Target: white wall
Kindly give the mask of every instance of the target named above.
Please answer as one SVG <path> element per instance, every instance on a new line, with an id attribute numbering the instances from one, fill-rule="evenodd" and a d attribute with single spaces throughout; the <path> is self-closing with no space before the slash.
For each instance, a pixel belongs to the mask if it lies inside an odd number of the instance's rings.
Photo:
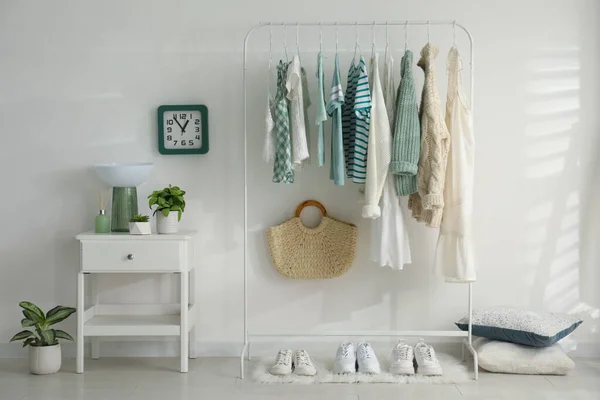
<path id="1" fill-rule="evenodd" d="M 475 287 L 476 306 L 511 305 L 563 312 L 581 312 L 587 319 L 573 337 L 584 347 L 600 345 L 599 292 L 600 186 L 598 152 L 600 93 L 600 7 L 598 1 L 505 1 L 501 2 L 376 0 L 369 2 L 349 0 L 291 2 L 266 0 L 205 2 L 193 1 L 7 1 L 0 4 L 0 121 L 3 200 L 0 210 L 0 344 L 19 328 L 18 300 L 29 299 L 47 307 L 74 303 L 78 247 L 72 235 L 91 228 L 96 209 L 95 196 L 101 185 L 89 165 L 111 161 L 152 161 L 157 165 L 150 181 L 140 188 L 141 204 L 149 191 L 174 182 L 188 191 L 188 207 L 181 225 L 199 230 L 198 252 L 201 350 L 205 354 L 231 354 L 240 346 L 242 330 L 242 220 L 243 212 L 241 59 L 244 33 L 258 21 L 457 19 L 471 29 L 476 39 L 476 142 L 475 228 L 480 277 Z M 327 180 L 327 171 L 311 164 L 292 187 L 270 184 L 270 167 L 260 161 L 268 34 L 263 29 L 250 41 L 250 161 L 249 196 L 251 328 L 256 329 L 389 329 L 393 328 L 452 329 L 452 321 L 464 315 L 467 288 L 443 283 L 430 272 L 436 233 L 411 222 L 410 228 L 414 245 L 414 263 L 401 272 L 378 268 L 366 260 L 368 229 L 355 202 L 356 187 L 337 188 Z M 313 197 L 323 200 L 332 216 L 359 224 L 361 245 L 355 267 L 341 279 L 319 282 L 295 282 L 283 279 L 272 269 L 263 237 L 265 229 L 288 218 L 299 201 Z M 157 151 L 155 114 L 159 104 L 204 103 L 210 110 L 211 153 L 204 156 L 160 156 Z M 108 300 L 174 302 L 176 287 L 170 279 L 127 277 L 104 279 Z M 451 41 L 451 30 L 433 26 L 430 39 L 441 47 L 438 65 L 441 93 L 445 93 L 444 61 Z M 301 30 L 302 58 L 312 78 L 318 43 L 318 31 Z M 416 54 L 426 40 L 424 28 L 410 32 L 410 47 Z M 340 30 L 340 49 L 352 51 L 354 29 Z M 390 31 L 397 61 L 404 46 L 402 29 Z M 333 30 L 324 30 L 328 72 L 332 62 Z M 368 28 L 361 31 L 362 48 L 369 52 L 370 33 Z M 0 355 L 15 354 L 17 346 L 0 345 Z M 276 29 L 275 58 L 281 53 L 281 31 Z M 288 44 L 294 49 L 294 29 L 288 30 Z M 467 57 L 465 38 L 459 35 L 459 45 Z M 379 29 L 376 34 L 381 48 L 385 31 Z M 350 55 L 343 55 L 344 76 Z M 74 331 L 74 320 L 67 327 Z"/>

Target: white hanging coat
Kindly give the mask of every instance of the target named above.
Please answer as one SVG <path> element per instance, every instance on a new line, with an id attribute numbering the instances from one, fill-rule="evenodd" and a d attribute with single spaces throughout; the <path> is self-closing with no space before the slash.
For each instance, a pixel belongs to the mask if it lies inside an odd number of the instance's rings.
<path id="1" fill-rule="evenodd" d="M 456 48 L 451 48 L 448 57 L 448 85 L 445 121 L 451 137 L 451 146 L 449 151 L 444 192 L 444 205 L 443 214 L 437 246 L 435 261 L 436 270 L 444 276 L 447 282 L 472 282 L 476 280 L 472 226 L 472 209 L 474 170 L 474 140 L 469 109 L 462 94 L 460 77 L 461 63 L 460 56 Z"/>

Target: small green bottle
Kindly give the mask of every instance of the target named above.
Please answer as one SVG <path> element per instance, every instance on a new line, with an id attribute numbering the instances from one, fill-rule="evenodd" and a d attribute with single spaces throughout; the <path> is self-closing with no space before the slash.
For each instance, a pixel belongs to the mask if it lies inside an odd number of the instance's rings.
<path id="1" fill-rule="evenodd" d="M 99 210 L 99 214 L 95 217 L 95 233 L 109 233 L 110 231 L 110 220 L 106 214 L 105 215 L 105 210 Z"/>

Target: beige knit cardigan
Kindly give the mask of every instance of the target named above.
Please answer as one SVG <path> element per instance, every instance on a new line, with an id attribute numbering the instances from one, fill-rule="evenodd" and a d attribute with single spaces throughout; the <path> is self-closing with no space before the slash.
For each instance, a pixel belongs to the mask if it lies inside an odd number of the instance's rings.
<path id="1" fill-rule="evenodd" d="M 444 187 L 448 154 L 450 146 L 450 135 L 445 123 L 435 77 L 435 58 L 438 53 L 438 48 L 429 43 L 421 50 L 421 58 L 417 65 L 423 69 L 425 76 L 420 108 L 421 144 L 417 176 L 417 184 L 418 192 L 409 196 L 409 207 L 412 211 L 413 217 L 431 227 L 439 227 L 441 223 L 444 203 Z"/>

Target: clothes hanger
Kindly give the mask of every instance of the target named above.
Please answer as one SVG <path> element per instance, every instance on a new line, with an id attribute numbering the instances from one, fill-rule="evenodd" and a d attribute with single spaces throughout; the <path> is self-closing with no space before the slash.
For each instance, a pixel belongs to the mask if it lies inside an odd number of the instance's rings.
<path id="1" fill-rule="evenodd" d="M 373 20 L 372 27 L 372 48 L 371 59 L 373 59 L 375 55 L 375 26 L 376 22 L 374 21 Z"/>
<path id="2" fill-rule="evenodd" d="M 269 50 L 268 71 L 268 85 L 269 95 L 271 94 L 272 82 L 272 42 L 273 44 L 272 35 L 272 25 L 270 21 L 269 23 Z"/>
<path id="3" fill-rule="evenodd" d="M 295 212 L 295 217 L 299 217 L 302 211 L 305 207 L 313 206 L 319 208 L 323 217 L 327 217 L 327 212 L 323 204 L 315 200 L 306 200 L 298 205 Z"/>
<path id="4" fill-rule="evenodd" d="M 296 27 L 296 45 L 297 55 L 300 62 L 301 65 L 300 51 L 299 46 L 299 22 L 297 22 Z"/>
<path id="5" fill-rule="evenodd" d="M 362 53 L 359 43 L 359 32 L 358 21 L 356 21 L 355 30 L 355 45 L 354 54 L 352 62 L 352 64 L 355 64 L 357 52 L 357 50 L 361 53 Z"/>
<path id="6" fill-rule="evenodd" d="M 386 21 L 386 39 L 385 50 L 385 54 L 384 56 L 386 61 L 386 63 L 389 55 L 389 30 L 388 21 Z"/>
<path id="7" fill-rule="evenodd" d="M 335 36 L 336 40 L 336 55 L 338 54 L 338 50 L 339 36 L 339 29 L 337 21 L 335 22 L 336 34 Z"/>
<path id="8" fill-rule="evenodd" d="M 430 41 L 430 21 L 427 21 L 427 35 L 428 39 L 427 42 L 429 45 Z"/>
<path id="9" fill-rule="evenodd" d="M 283 39 L 284 51 L 286 62 L 288 62 L 289 61 L 287 45 L 287 28 L 285 24 L 286 23 L 282 23 L 283 31 Z"/>
<path id="10" fill-rule="evenodd" d="M 453 47 L 456 48 L 457 48 L 456 43 L 456 20 L 454 20 L 453 23 Z"/>
<path id="11" fill-rule="evenodd" d="M 405 53 L 408 49 L 408 21 L 406 21 L 405 24 L 405 49 L 404 47 Z"/>
<path id="12" fill-rule="evenodd" d="M 322 22 L 319 22 L 319 52 L 322 53 L 323 36 L 322 31 Z"/>

